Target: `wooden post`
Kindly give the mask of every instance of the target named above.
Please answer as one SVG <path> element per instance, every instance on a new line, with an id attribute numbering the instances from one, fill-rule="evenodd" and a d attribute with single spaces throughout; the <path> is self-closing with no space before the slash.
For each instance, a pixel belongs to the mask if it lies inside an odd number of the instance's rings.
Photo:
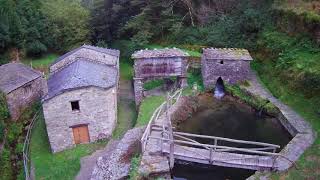
<path id="1" fill-rule="evenodd" d="M 169 136 L 170 142 L 169 140 L 170 150 L 169 161 L 169 165 L 171 169 L 174 167 L 174 145 L 173 136 L 173 132 L 171 124 L 171 120 L 170 118 L 169 111 L 171 103 L 170 96 L 168 92 L 167 96 L 166 117 L 168 126 Z"/>
<path id="2" fill-rule="evenodd" d="M 210 157 L 209 162 L 211 165 L 213 161 L 213 150 L 214 149 L 210 148 L 210 156 L 209 159 Z"/>
<path id="3" fill-rule="evenodd" d="M 214 145 L 217 146 L 217 141 L 219 140 L 215 139 L 214 140 Z M 216 151 L 217 149 L 215 146 L 214 150 Z"/>

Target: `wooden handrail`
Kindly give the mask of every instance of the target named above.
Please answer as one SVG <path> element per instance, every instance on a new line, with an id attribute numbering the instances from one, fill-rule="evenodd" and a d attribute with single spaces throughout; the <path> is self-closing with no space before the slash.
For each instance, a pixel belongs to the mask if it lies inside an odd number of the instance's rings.
<path id="1" fill-rule="evenodd" d="M 174 134 L 187 136 L 190 137 L 194 137 L 210 139 L 216 140 L 215 139 L 223 141 L 238 143 L 243 144 L 257 145 L 264 146 L 270 146 L 276 148 L 280 148 L 280 146 L 278 145 L 276 145 L 268 143 L 257 142 L 251 141 L 239 140 L 227 138 L 213 136 L 203 135 L 194 134 L 181 132 L 173 132 Z"/>
<path id="2" fill-rule="evenodd" d="M 263 155 L 267 155 L 278 156 L 279 154 L 280 153 L 275 153 L 260 151 L 247 149 L 245 148 L 240 148 L 224 146 L 217 145 L 213 145 L 198 143 L 194 143 L 186 141 L 178 140 L 174 140 L 174 142 L 184 144 L 195 146 L 206 148 L 205 147 L 211 148 L 224 149 L 225 149 L 237 151 L 250 153 Z M 163 139 L 158 137 L 153 136 L 149 136 L 150 139 L 158 139 L 158 140 L 162 139 L 165 143 L 166 140 L 167 142 L 171 140 L 170 139 L 164 138 Z"/>

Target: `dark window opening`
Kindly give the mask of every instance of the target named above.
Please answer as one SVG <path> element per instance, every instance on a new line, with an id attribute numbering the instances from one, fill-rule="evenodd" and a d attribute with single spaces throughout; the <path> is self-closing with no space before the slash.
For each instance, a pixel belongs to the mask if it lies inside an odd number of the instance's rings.
<path id="1" fill-rule="evenodd" d="M 224 64 L 224 63 L 221 59 L 220 64 Z"/>
<path id="2" fill-rule="evenodd" d="M 71 104 L 72 111 L 79 111 L 80 110 L 79 101 L 72 101 Z"/>

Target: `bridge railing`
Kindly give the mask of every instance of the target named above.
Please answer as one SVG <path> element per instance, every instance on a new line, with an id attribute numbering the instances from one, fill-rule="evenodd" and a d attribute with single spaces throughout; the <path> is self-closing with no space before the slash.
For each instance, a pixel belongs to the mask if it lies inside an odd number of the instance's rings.
<path id="1" fill-rule="evenodd" d="M 239 140 L 220 137 L 202 135 L 186 133 L 182 132 L 174 132 L 173 130 L 173 135 L 174 139 L 173 140 L 174 144 L 200 148 L 209 150 L 210 151 L 210 155 L 209 159 L 212 160 L 211 156 L 213 152 L 239 152 L 257 155 L 277 156 L 280 154 L 276 153 L 276 149 L 281 148 L 279 147 L 281 146 L 272 144 L 259 142 L 249 141 Z M 218 145 L 218 141 L 221 141 L 237 143 L 241 144 L 250 145 L 260 146 L 261 147 L 248 148 L 244 148 Z M 193 139 L 191 139 L 192 137 L 208 139 L 212 139 L 214 140 L 214 144 L 207 144 L 201 143 Z M 171 145 L 172 138 L 166 138 L 162 137 L 162 138 L 151 136 L 148 138 L 153 139 L 159 139 L 164 143 L 168 143 Z M 169 134 L 171 133 L 167 130 L 166 130 L 162 133 L 165 133 Z M 174 153 L 170 148 L 169 152 L 170 154 Z M 268 151 L 273 151 L 271 152 Z"/>
<path id="2" fill-rule="evenodd" d="M 168 94 L 167 99 L 167 100 L 160 105 L 154 112 L 151 117 L 143 134 L 141 140 L 142 150 L 144 153 L 146 146 L 147 142 L 151 133 L 154 123 L 164 112 L 169 112 L 167 111 L 170 107 L 171 105 L 172 104 L 168 102 L 176 102 L 181 97 L 183 89 L 177 89 L 172 95 Z M 163 126 L 164 128 L 164 125 Z"/>

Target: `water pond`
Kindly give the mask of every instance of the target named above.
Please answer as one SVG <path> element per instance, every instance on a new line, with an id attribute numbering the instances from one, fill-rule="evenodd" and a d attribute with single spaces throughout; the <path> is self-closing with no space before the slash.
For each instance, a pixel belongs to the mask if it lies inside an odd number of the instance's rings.
<path id="1" fill-rule="evenodd" d="M 257 110 L 249 106 L 238 101 L 234 98 L 226 96 L 220 100 L 215 99 L 211 94 L 205 94 L 199 96 L 197 111 L 193 113 L 190 118 L 176 125 L 176 130 L 189 133 L 216 136 L 242 140 L 261 142 L 276 144 L 281 146 L 281 148 L 285 146 L 292 138 L 288 132 L 284 128 L 277 119 L 266 114 L 258 115 Z M 246 179 L 248 175 L 253 174 L 252 171 L 231 168 L 215 167 L 205 167 L 182 164 L 177 164 L 173 171 L 173 175 L 177 180 L 180 178 L 191 180 L 202 179 Z M 228 142 L 218 142 L 218 145 L 237 147 L 243 147 L 250 148 L 255 146 L 248 147 L 248 145 L 236 144 Z M 209 144 L 214 144 L 213 140 L 198 138 L 193 138 L 199 142 Z"/>

